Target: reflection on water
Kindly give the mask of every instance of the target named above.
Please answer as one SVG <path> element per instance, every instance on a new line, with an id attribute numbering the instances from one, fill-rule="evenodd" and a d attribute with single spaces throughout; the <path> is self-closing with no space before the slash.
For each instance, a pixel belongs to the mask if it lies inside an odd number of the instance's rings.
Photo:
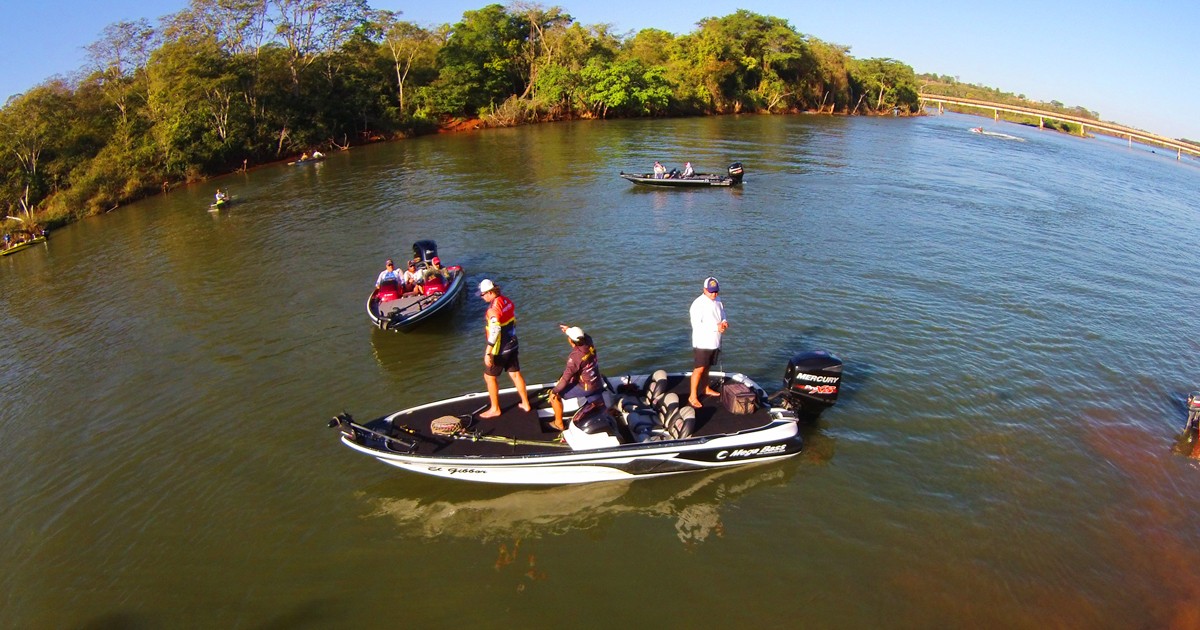
<path id="1" fill-rule="evenodd" d="M 426 538 L 459 538 L 489 542 L 530 539 L 559 535 L 572 531 L 607 527 L 614 519 L 638 516 L 671 521 L 680 542 L 690 547 L 725 533 L 720 512 L 726 504 L 757 488 L 785 482 L 794 468 L 770 462 L 710 473 L 682 475 L 687 481 L 680 487 L 667 483 L 654 485 L 645 492 L 631 492 L 633 481 L 575 485 L 533 490 L 521 490 L 493 498 L 429 501 L 419 497 L 381 497 L 368 500 L 375 509 L 367 516 L 392 518 L 403 536 Z M 663 493 L 667 486 L 673 487 L 667 495 Z"/>

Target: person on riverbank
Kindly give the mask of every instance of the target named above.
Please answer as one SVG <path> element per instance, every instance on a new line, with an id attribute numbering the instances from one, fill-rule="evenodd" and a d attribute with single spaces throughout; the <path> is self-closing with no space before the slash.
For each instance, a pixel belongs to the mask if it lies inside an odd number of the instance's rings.
<path id="1" fill-rule="evenodd" d="M 490 407 L 478 415 L 482 418 L 497 418 L 502 412 L 499 405 L 498 378 L 501 372 L 507 371 L 521 399 L 520 409 L 527 412 L 531 410 L 525 381 L 520 371 L 516 330 L 515 306 L 511 300 L 502 294 L 500 288 L 489 279 L 484 279 L 479 286 L 479 294 L 489 305 L 485 315 L 486 337 L 486 345 L 483 359 L 484 363 L 484 378 L 489 397 Z"/>
<path id="2" fill-rule="evenodd" d="M 707 377 L 710 367 L 717 363 L 721 344 L 721 337 L 728 327 L 723 304 L 719 297 L 719 284 L 716 278 L 709 276 L 703 283 L 702 294 L 693 301 L 689 311 L 692 329 L 693 362 L 694 368 L 691 377 L 689 404 L 693 407 L 698 408 L 702 407 L 701 396 L 707 395 L 714 396 L 720 394 L 709 386 Z"/>
<path id="3" fill-rule="evenodd" d="M 578 327 L 560 324 L 560 329 L 566 336 L 572 348 L 561 376 L 547 395 L 554 413 L 554 419 L 551 425 L 554 429 L 562 431 L 566 428 L 563 423 L 564 399 L 576 399 L 580 408 L 589 402 L 602 401 L 603 389 L 595 345 L 591 337 Z"/>

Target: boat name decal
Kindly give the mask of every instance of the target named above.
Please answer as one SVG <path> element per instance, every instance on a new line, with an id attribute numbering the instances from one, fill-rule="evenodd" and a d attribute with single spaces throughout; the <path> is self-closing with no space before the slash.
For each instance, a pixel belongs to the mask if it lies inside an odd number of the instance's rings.
<path id="1" fill-rule="evenodd" d="M 485 470 L 470 468 L 446 468 L 438 466 L 431 466 L 427 468 L 431 472 L 445 472 L 452 475 L 457 474 L 486 474 Z"/>
<path id="2" fill-rule="evenodd" d="M 821 383 L 837 383 L 841 378 L 837 376 L 827 376 L 817 375 L 800 372 L 794 375 L 794 377 L 799 380 L 809 381 Z"/>
<path id="3" fill-rule="evenodd" d="M 715 459 L 722 460 L 733 458 L 757 456 L 781 453 L 786 450 L 786 445 L 769 445 L 756 448 L 741 449 L 741 448 L 730 451 L 726 450 L 719 451 Z"/>

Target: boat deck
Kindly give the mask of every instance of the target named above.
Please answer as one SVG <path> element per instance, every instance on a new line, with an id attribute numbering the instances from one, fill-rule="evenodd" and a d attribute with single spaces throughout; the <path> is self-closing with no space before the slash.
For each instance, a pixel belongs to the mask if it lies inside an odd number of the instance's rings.
<path id="1" fill-rule="evenodd" d="M 451 457 L 472 456 L 518 456 L 552 452 L 570 452 L 566 446 L 557 444 L 559 432 L 550 426 L 553 417 L 548 404 L 537 402 L 537 396 L 544 387 L 536 386 L 529 389 L 529 397 L 535 408 L 529 412 L 520 410 L 517 392 L 509 392 L 500 394 L 501 416 L 483 420 L 476 415 L 488 405 L 486 394 L 448 402 L 395 417 L 393 425 L 411 430 L 418 440 L 414 454 Z M 736 415 L 724 409 L 718 396 L 702 397 L 703 406 L 695 411 L 696 422 L 692 438 L 727 434 L 763 426 L 770 421 L 770 410 L 761 407 L 752 414 Z M 430 420 L 445 416 L 474 419 L 473 425 L 464 428 L 494 441 L 474 441 L 433 435 L 430 431 Z M 687 376 L 670 375 L 667 382 L 668 392 L 678 396 L 682 404 L 686 405 L 690 380 Z M 404 433 L 396 431 L 381 418 L 366 424 L 369 429 L 402 438 Z M 619 421 L 621 430 L 619 437 L 623 444 L 631 443 L 633 438 Z M 371 440 L 376 448 L 382 447 L 382 440 Z M 499 437 L 512 439 L 518 443 L 499 441 Z M 567 412 L 564 420 L 569 420 L 571 413 Z M 714 389 L 720 389 L 714 378 Z"/>

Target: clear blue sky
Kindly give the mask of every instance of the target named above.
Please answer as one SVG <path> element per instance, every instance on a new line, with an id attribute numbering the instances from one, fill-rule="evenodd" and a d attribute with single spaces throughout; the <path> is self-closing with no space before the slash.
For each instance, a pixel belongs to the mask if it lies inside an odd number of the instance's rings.
<path id="1" fill-rule="evenodd" d="M 1130 2 L 1067 0 L 958 3 L 928 0 L 870 2 L 863 0 L 743 0 L 735 3 L 701 0 L 650 3 L 630 0 L 565 0 L 539 4 L 562 7 L 583 25 L 610 23 L 619 34 L 652 27 L 680 34 L 690 32 L 701 18 L 726 16 L 740 8 L 785 19 L 800 32 L 850 47 L 855 58 L 891 57 L 909 64 L 918 72 L 933 72 L 1046 101 L 1055 100 L 1097 111 L 1104 119 L 1168 136 L 1200 140 L 1200 73 L 1196 69 L 1200 48 L 1195 30 L 1200 21 L 1200 3 L 1193 1 Z M 95 40 L 106 25 L 121 20 L 151 19 L 177 11 L 187 5 L 186 0 L 13 0 L 0 5 L 0 21 L 6 33 L 0 40 L 0 99 L 19 93 L 56 74 L 70 74 L 84 65 L 83 47 Z M 437 1 L 371 0 L 372 8 L 400 10 L 404 19 L 426 26 L 457 22 L 464 11 L 486 7 L 487 0 L 443 0 Z"/>

